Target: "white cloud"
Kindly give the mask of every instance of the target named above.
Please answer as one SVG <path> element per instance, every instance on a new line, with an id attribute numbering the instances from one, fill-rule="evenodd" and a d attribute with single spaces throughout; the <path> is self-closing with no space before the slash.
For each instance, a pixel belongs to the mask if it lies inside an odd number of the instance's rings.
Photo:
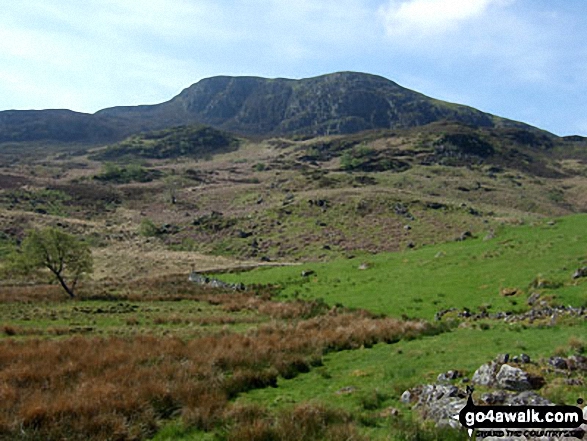
<path id="1" fill-rule="evenodd" d="M 453 30 L 463 23 L 481 17 L 491 6 L 502 6 L 511 2 L 507 0 L 390 0 L 388 5 L 380 9 L 380 13 L 383 19 L 386 31 L 390 36 L 413 37 L 430 36 L 436 34 L 441 34 Z"/>

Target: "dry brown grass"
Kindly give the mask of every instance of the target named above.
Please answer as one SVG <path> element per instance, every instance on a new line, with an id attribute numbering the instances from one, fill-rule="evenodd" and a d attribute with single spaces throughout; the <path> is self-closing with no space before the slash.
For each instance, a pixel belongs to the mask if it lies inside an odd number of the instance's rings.
<path id="1" fill-rule="evenodd" d="M 19 302 L 41 302 L 45 301 L 58 302 L 67 300 L 63 290 L 57 285 L 40 285 L 0 285 L 0 303 Z"/>
<path id="2" fill-rule="evenodd" d="M 352 416 L 340 410 L 333 410 L 317 405 L 301 404 L 290 410 L 284 411 L 273 417 L 267 414 L 263 409 L 256 406 L 236 406 L 229 411 L 231 426 L 227 432 L 226 437 L 227 441 L 295 441 L 318 440 L 341 441 L 357 441 L 367 439 L 358 434 L 352 424 Z"/>
<path id="3" fill-rule="evenodd" d="M 427 329 L 426 325 L 416 322 L 404 322 L 393 319 L 376 319 L 363 313 L 334 313 L 291 323 L 276 323 L 263 326 L 247 334 L 220 333 L 187 341 L 172 337 L 137 336 L 132 338 L 89 338 L 77 337 L 59 340 L 0 341 L 0 435 L 4 439 L 142 439 L 154 433 L 162 420 L 180 414 L 185 424 L 205 430 L 213 429 L 226 418 L 227 401 L 243 391 L 275 385 L 279 374 L 290 377 L 320 363 L 322 355 L 329 351 L 355 348 L 381 341 L 393 342 L 404 336 L 419 334 Z M 298 423 L 283 419 L 271 425 L 272 429 Z M 254 422 L 253 427 L 236 429 L 245 431 L 266 423 Z M 260 439 L 253 435 L 247 439 Z"/>

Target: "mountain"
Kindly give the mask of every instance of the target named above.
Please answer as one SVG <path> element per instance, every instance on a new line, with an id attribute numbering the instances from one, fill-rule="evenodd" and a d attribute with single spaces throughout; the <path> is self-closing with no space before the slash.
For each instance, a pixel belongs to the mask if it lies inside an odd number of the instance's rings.
<path id="1" fill-rule="evenodd" d="M 62 142 L 93 144 L 117 142 L 132 134 L 183 125 L 202 124 L 244 135 L 254 136 L 348 134 L 371 129 L 416 127 L 443 120 L 455 121 L 478 127 L 529 127 L 524 124 L 497 117 L 469 107 L 439 101 L 403 87 L 383 77 L 356 72 L 342 72 L 301 80 L 221 76 L 204 79 L 192 85 L 170 100 L 161 104 L 107 108 L 92 115 L 65 110 L 13 111 L 0 112 L 0 143 L 31 141 Z"/>
<path id="2" fill-rule="evenodd" d="M 118 122 L 107 117 L 100 116 L 60 109 L 58 110 L 27 110 L 23 111 L 13 110 L 0 112 L 0 143 L 49 141 L 91 144 L 111 141 L 125 135 Z"/>
<path id="3" fill-rule="evenodd" d="M 342 72 L 301 80 L 219 76 L 202 80 L 186 89 L 170 101 L 158 105 L 130 107 L 116 107 L 99 111 L 96 115 L 122 118 L 126 124 L 152 128 L 161 128 L 176 124 L 200 123 L 240 134 L 262 136 L 301 134 L 314 135 L 355 133 L 364 130 L 384 128 L 405 128 L 423 125 L 440 120 L 452 120 L 476 126 L 489 127 L 497 125 L 522 125 L 517 123 L 496 117 L 469 107 L 442 102 L 402 87 L 383 77 L 363 73 Z"/>

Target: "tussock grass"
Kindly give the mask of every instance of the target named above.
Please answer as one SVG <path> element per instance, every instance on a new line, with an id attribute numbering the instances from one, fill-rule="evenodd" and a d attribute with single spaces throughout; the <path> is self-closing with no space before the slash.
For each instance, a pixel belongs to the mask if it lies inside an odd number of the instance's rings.
<path id="1" fill-rule="evenodd" d="M 337 313 L 289 323 L 278 322 L 264 325 L 246 334 L 224 332 L 187 341 L 174 337 L 136 336 L 132 338 L 89 338 L 77 337 L 58 340 L 44 340 L 32 339 L 20 341 L 0 340 L 0 433 L 6 434 L 7 439 L 142 439 L 155 433 L 161 421 L 179 415 L 186 426 L 209 431 L 224 421 L 227 401 L 240 393 L 251 389 L 275 386 L 280 373 L 292 377 L 318 363 L 326 352 L 357 348 L 377 342 L 394 342 L 403 337 L 414 336 L 431 331 L 430 326 L 420 322 L 406 322 L 389 318 L 375 318 L 365 313 Z M 278 427 L 287 432 L 296 422 L 279 419 Z"/>

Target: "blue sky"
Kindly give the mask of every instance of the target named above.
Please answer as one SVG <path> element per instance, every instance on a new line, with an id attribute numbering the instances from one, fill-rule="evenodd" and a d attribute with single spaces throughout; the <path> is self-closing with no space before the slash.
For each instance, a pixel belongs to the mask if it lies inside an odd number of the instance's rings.
<path id="1" fill-rule="evenodd" d="M 409 88 L 439 99 L 465 104 L 511 119 L 527 122 L 560 135 L 587 134 L 587 1 L 575 0 L 237 0 L 2 0 L 0 7 L 0 110 L 62 108 L 91 113 L 106 107 L 164 102 L 194 82 L 213 75 L 250 75 L 271 77 L 304 78 L 337 71 L 350 70 L 379 74 Z"/>

